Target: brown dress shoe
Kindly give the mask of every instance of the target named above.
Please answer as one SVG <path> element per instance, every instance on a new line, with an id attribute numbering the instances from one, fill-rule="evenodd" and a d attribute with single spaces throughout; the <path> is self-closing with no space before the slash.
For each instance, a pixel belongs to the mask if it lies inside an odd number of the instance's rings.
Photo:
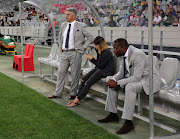
<path id="1" fill-rule="evenodd" d="M 130 131 L 134 131 L 134 125 L 132 125 L 134 124 L 130 125 L 126 123 L 123 123 L 125 124 L 121 127 L 122 128 L 115 133 L 120 134 L 126 134 L 130 132 Z"/>
<path id="2" fill-rule="evenodd" d="M 103 123 L 107 123 L 111 122 L 115 123 L 119 123 L 119 117 L 117 116 L 112 116 L 110 113 L 106 118 L 99 120 L 98 121 L 98 122 Z"/>
<path id="3" fill-rule="evenodd" d="M 48 97 L 49 99 L 60 98 L 61 98 L 61 97 L 53 95 L 53 96 Z"/>
<path id="4" fill-rule="evenodd" d="M 69 100 L 73 100 L 77 97 L 75 96 L 71 96 L 70 94 L 69 99 Z"/>

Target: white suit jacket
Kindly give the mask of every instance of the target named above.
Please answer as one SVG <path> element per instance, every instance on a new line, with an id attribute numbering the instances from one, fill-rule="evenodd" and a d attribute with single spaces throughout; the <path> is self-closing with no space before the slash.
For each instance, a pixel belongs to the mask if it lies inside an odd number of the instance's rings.
<path id="1" fill-rule="evenodd" d="M 87 48 L 91 42 L 93 38 L 93 37 L 86 28 L 86 25 L 85 24 L 81 22 L 75 21 L 73 33 L 74 33 L 74 44 L 75 50 L 76 50 L 80 53 L 84 53 L 84 49 L 82 48 Z M 60 28 L 59 39 L 59 44 L 60 48 L 62 48 L 63 40 L 63 34 L 67 26 L 68 22 L 64 22 L 64 24 L 63 22 Z M 86 41 L 85 39 L 86 37 Z"/>
<path id="2" fill-rule="evenodd" d="M 149 74 L 148 59 L 146 55 L 142 50 L 138 49 L 131 45 L 129 47 L 128 58 L 128 62 L 130 73 L 127 73 L 124 79 L 124 63 L 123 56 L 119 58 L 120 62 L 120 64 L 119 71 L 113 77 L 117 82 L 118 85 L 126 86 L 128 83 L 135 82 L 141 82 L 144 90 L 147 95 L 149 94 Z M 160 90 L 163 83 L 160 75 L 158 71 L 153 64 L 153 93 L 154 93 Z"/>

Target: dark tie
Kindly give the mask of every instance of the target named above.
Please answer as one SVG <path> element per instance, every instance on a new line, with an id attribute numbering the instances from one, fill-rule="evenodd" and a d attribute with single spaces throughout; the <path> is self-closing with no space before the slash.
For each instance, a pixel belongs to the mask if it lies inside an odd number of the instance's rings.
<path id="1" fill-rule="evenodd" d="M 124 77 L 125 79 L 126 71 L 126 65 L 125 61 L 126 57 L 123 57 L 124 63 Z"/>
<path id="2" fill-rule="evenodd" d="M 67 48 L 68 50 L 69 42 L 69 38 L 71 25 L 70 23 L 69 26 L 67 33 L 66 39 L 65 48 Z"/>

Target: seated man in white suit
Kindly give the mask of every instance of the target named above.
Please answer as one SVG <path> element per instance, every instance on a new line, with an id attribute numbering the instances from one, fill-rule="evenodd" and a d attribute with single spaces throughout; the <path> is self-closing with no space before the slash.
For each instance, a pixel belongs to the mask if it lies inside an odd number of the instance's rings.
<path id="1" fill-rule="evenodd" d="M 113 78 L 108 80 L 107 85 L 110 89 L 107 95 L 105 110 L 110 112 L 110 114 L 104 119 L 98 120 L 98 122 L 102 123 L 115 122 L 119 122 L 119 118 L 117 114 L 117 108 L 118 92 L 113 89 L 120 85 L 121 88 L 125 88 L 125 99 L 123 111 L 122 116 L 121 118 L 126 120 L 124 124 L 121 129 L 116 132 L 118 134 L 125 134 L 133 130 L 134 130 L 134 126 L 132 122 L 135 105 L 136 98 L 137 94 L 142 92 L 144 91 L 148 96 L 149 92 L 149 80 L 148 59 L 145 53 L 141 50 L 136 48 L 131 45 L 129 47 L 129 45 L 125 39 L 121 38 L 120 38 L 116 40 L 115 39 L 113 47 L 115 49 L 113 50 L 115 55 L 121 58 L 119 58 L 120 62 L 120 67 L 119 72 L 112 77 Z M 154 93 L 160 90 L 162 81 L 159 73 L 155 67 L 154 65 L 153 67 L 153 93 Z"/>

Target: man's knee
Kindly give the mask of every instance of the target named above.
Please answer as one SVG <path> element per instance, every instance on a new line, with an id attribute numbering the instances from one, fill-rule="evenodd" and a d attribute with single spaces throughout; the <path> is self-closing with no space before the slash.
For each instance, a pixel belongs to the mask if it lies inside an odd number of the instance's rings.
<path id="1" fill-rule="evenodd" d="M 125 87 L 125 92 L 128 92 L 133 90 L 134 88 L 134 87 L 133 83 L 128 83 Z"/>
<path id="2" fill-rule="evenodd" d="M 141 93 L 142 92 L 142 88 L 143 88 L 141 83 L 139 82 L 131 82 L 133 83 L 128 83 L 125 87 L 125 91 L 126 93 L 130 92 Z"/>

